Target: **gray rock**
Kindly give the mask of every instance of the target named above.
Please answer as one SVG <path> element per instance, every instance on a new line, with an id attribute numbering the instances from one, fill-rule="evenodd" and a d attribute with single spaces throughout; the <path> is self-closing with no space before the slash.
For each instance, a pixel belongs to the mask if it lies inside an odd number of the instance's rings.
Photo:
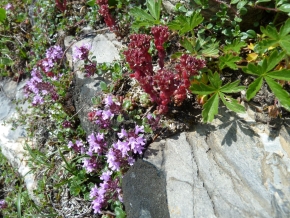
<path id="1" fill-rule="evenodd" d="M 0 112 L 0 145 L 1 151 L 15 169 L 17 169 L 19 173 L 23 178 L 29 194 L 32 199 L 37 203 L 37 199 L 33 192 L 37 185 L 37 183 L 35 180 L 35 176 L 30 172 L 31 170 L 28 166 L 26 152 L 24 149 L 24 145 L 26 141 L 26 135 L 25 126 L 18 126 L 14 131 L 13 124 L 13 119 L 17 118 L 18 114 L 16 110 L 16 106 L 13 100 L 19 100 L 23 98 L 23 88 L 26 82 L 27 81 L 23 81 L 18 84 L 16 82 L 4 80 L 5 81 L 0 81 L 0 105 L 1 103 Z M 28 110 L 28 102 L 18 106 L 22 108 L 22 110 Z"/>
<path id="2" fill-rule="evenodd" d="M 131 169 L 128 174 L 140 174 L 145 166 L 153 164 L 160 177 L 164 176 L 167 202 L 169 214 L 165 213 L 157 217 L 235 217 L 290 217 L 290 127 L 290 119 L 274 131 L 266 125 L 255 123 L 249 117 L 245 120 L 242 116 L 221 110 L 221 114 L 210 124 L 197 124 L 192 131 L 182 133 L 168 139 L 152 143 L 146 152 L 144 160 L 138 160 L 138 165 Z M 151 182 L 140 177 L 140 179 L 132 179 L 127 174 L 123 181 L 123 186 L 134 187 L 134 193 L 139 193 L 139 198 L 151 199 L 149 195 L 142 195 L 143 192 L 154 193 L 154 186 Z M 142 217 L 137 213 L 155 206 L 151 204 L 141 208 L 138 202 L 133 201 L 132 190 L 124 187 L 124 200 L 126 209 L 130 207 L 135 209 L 134 216 L 129 209 L 128 217 Z M 155 205 L 156 214 L 160 207 Z M 146 174 L 150 178 L 155 174 Z"/>
<path id="3" fill-rule="evenodd" d="M 88 112 L 91 110 L 92 104 L 91 99 L 96 96 L 101 92 L 99 85 L 101 81 L 108 83 L 109 81 L 102 76 L 95 75 L 89 78 L 85 77 L 82 71 L 83 61 L 78 61 L 74 63 L 72 59 L 74 47 L 77 46 L 81 46 L 84 44 L 89 44 L 91 47 L 91 51 L 90 58 L 94 57 L 94 60 L 98 63 L 110 63 L 114 61 L 120 59 L 119 50 L 122 46 L 122 44 L 116 40 L 114 33 L 107 33 L 105 34 L 100 34 L 93 37 L 89 37 L 74 43 L 73 38 L 69 36 L 65 38 L 64 43 L 67 49 L 71 46 L 66 55 L 67 59 L 72 67 L 75 73 L 74 96 L 73 96 L 76 109 L 81 122 L 82 126 L 89 135 L 95 128 L 95 125 L 90 123 L 87 117 Z"/>

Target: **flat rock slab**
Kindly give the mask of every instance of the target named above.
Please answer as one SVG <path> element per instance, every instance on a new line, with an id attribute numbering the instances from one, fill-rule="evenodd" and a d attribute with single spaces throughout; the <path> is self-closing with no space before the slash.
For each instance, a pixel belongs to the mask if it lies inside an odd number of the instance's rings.
<path id="1" fill-rule="evenodd" d="M 192 131 L 182 133 L 168 139 L 152 143 L 146 152 L 144 160 L 138 160 L 138 165 L 131 168 L 124 177 L 123 181 L 124 199 L 126 209 L 129 218 L 146 217 L 162 218 L 171 217 L 176 218 L 203 217 L 220 217 L 224 218 L 241 217 L 290 217 L 290 120 L 285 120 L 284 124 L 275 129 L 270 129 L 267 125 L 254 123 L 250 120 L 245 121 L 243 117 L 223 110 L 222 115 L 217 117 L 211 124 L 197 124 Z M 151 196 L 143 193 L 157 193 L 164 188 L 166 192 L 161 202 L 152 201 L 152 204 L 143 204 L 143 202 L 150 202 Z M 141 174 L 148 165 L 154 166 L 156 172 L 144 175 Z M 141 211 L 147 211 L 147 216 L 141 216 Z M 160 182 L 156 183 L 158 178 L 165 178 Z M 131 175 L 135 175 L 134 180 Z M 162 214 L 157 216 L 152 214 Z"/>
<path id="2" fill-rule="evenodd" d="M 36 183 L 34 175 L 30 173 L 30 169 L 27 162 L 26 152 L 24 148 L 26 136 L 25 126 L 18 126 L 14 131 L 13 124 L 13 120 L 17 118 L 18 114 L 16 110 L 15 100 L 19 100 L 23 98 L 23 88 L 27 80 L 21 82 L 18 84 L 13 81 L 3 80 L 5 81 L 0 81 L 0 120 L 0 147 L 3 154 L 8 160 L 11 164 L 20 174 L 24 179 L 28 192 L 30 196 L 33 200 L 37 201 L 32 191 L 36 188 Z M 28 110 L 28 102 L 18 106 L 24 110 Z"/>

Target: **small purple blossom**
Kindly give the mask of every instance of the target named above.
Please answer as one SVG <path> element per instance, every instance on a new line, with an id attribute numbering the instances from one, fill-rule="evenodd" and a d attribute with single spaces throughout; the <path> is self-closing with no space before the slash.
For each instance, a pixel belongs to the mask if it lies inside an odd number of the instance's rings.
<path id="1" fill-rule="evenodd" d="M 83 142 L 79 140 L 75 140 L 77 141 L 74 143 L 71 141 L 69 142 L 67 146 L 72 149 L 77 153 L 81 153 L 81 154 L 85 153 L 85 148 Z"/>
<path id="2" fill-rule="evenodd" d="M 101 179 L 104 181 L 109 181 L 111 177 L 112 173 L 113 172 L 108 170 L 105 172 L 103 172 L 100 178 Z"/>
<path id="3" fill-rule="evenodd" d="M 104 110 L 102 114 L 102 118 L 105 120 L 108 120 L 112 118 L 113 116 L 114 118 L 114 114 L 109 110 Z"/>
<path id="4" fill-rule="evenodd" d="M 62 124 L 63 127 L 66 128 L 71 128 L 72 126 L 71 122 L 67 120 L 65 120 Z"/>
<path id="5" fill-rule="evenodd" d="M 4 6 L 4 7 L 6 11 L 13 10 L 14 8 L 14 6 L 10 3 L 9 3 Z"/>
<path id="6" fill-rule="evenodd" d="M 136 125 L 135 128 L 135 133 L 136 135 L 140 133 L 143 133 L 144 131 L 144 126 L 142 126 Z"/>
<path id="7" fill-rule="evenodd" d="M 96 157 L 91 157 L 89 158 L 85 158 L 83 161 L 83 165 L 86 170 L 87 173 L 90 173 L 94 171 L 98 171 L 97 170 L 99 166 L 99 164 Z"/>
<path id="8" fill-rule="evenodd" d="M 81 60 L 85 60 L 88 59 L 89 51 L 91 48 L 92 47 L 88 44 L 83 44 L 83 45 L 79 47 L 75 46 L 73 49 L 73 61 Z"/>
<path id="9" fill-rule="evenodd" d="M 46 58 L 41 61 L 41 66 L 42 66 L 44 71 L 47 72 L 51 71 L 52 67 L 53 69 L 54 63 L 52 59 L 50 59 Z"/>
<path id="10" fill-rule="evenodd" d="M 33 99 L 32 104 L 34 106 L 38 105 L 42 105 L 44 103 L 44 99 L 39 95 L 35 95 Z"/>
<path id="11" fill-rule="evenodd" d="M 0 200 L 0 209 L 5 209 L 8 205 L 5 200 Z"/>
<path id="12" fill-rule="evenodd" d="M 62 49 L 59 45 L 54 45 L 56 46 L 53 46 L 48 49 L 47 48 L 46 54 L 46 58 L 48 59 L 52 59 L 50 60 L 55 61 L 62 58 L 63 54 L 63 50 Z"/>
<path id="13" fill-rule="evenodd" d="M 125 138 L 129 135 L 127 134 L 126 130 L 123 129 L 122 128 L 120 133 L 117 133 L 117 134 L 120 139 Z"/>

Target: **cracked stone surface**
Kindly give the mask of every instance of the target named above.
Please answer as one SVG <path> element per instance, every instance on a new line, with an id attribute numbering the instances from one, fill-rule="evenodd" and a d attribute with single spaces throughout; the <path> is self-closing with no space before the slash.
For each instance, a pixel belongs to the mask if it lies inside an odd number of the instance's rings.
<path id="1" fill-rule="evenodd" d="M 125 207 L 135 208 L 128 211 L 128 217 L 140 217 L 140 208 L 150 211 L 152 207 L 155 213 L 161 208 L 167 208 L 167 212 L 159 216 L 144 216 L 159 218 L 172 217 L 176 218 L 193 217 L 221 217 L 225 218 L 240 217 L 290 217 L 290 120 L 284 120 L 284 124 L 273 130 L 265 124 L 256 123 L 245 115 L 239 115 L 221 110 L 220 114 L 211 124 L 197 124 L 191 132 L 184 132 L 167 139 L 152 143 L 146 152 L 144 160 L 138 160 L 138 165 L 129 170 L 123 181 Z M 164 185 L 166 193 L 163 197 L 163 201 L 159 203 L 154 202 L 147 207 L 133 195 L 136 195 L 141 199 L 151 196 L 145 196 L 141 193 L 156 193 L 161 189 L 160 184 Z M 140 175 L 140 170 L 150 165 L 155 167 L 157 174 L 152 174 Z M 155 175 L 165 178 L 162 183 L 153 183 Z M 130 177 L 134 174 L 134 180 Z M 131 191 L 134 186 L 134 192 Z"/>

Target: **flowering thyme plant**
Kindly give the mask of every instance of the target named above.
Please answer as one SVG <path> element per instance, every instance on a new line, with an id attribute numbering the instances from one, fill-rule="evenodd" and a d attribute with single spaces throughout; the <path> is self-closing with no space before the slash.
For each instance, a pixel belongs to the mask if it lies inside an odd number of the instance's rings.
<path id="1" fill-rule="evenodd" d="M 85 61 L 84 62 L 84 69 L 85 75 L 86 77 L 90 77 L 94 75 L 96 71 L 97 67 L 96 68 L 96 63 L 92 61 L 89 59 L 89 55 L 91 47 L 91 45 L 87 44 L 83 44 L 83 45 L 79 47 L 75 46 L 73 50 L 73 61 L 75 62 L 81 60 Z"/>
<path id="2" fill-rule="evenodd" d="M 132 121 L 130 125 L 126 125 L 122 122 L 118 121 L 118 117 L 122 116 L 126 116 L 127 111 L 123 109 L 122 100 L 112 95 L 107 95 L 103 100 L 102 109 L 98 108 L 93 110 L 88 114 L 89 120 L 97 125 L 99 129 L 98 133 L 92 132 L 87 139 L 88 144 L 78 140 L 74 142 L 70 141 L 67 146 L 72 149 L 77 153 L 84 154 L 83 166 L 88 174 L 98 174 L 102 182 L 94 186 L 90 192 L 90 196 L 93 201 L 92 206 L 95 213 L 99 213 L 108 206 L 108 202 L 112 200 L 114 201 L 118 200 L 122 202 L 121 180 L 122 176 L 135 161 L 135 157 L 142 154 L 145 148 L 146 142 L 145 131 L 143 125 L 139 125 Z M 147 115 L 148 124 L 152 126 L 152 128 L 157 129 L 159 118 L 155 118 L 150 114 Z"/>
<path id="3" fill-rule="evenodd" d="M 50 97 L 50 99 L 54 101 L 58 100 L 59 96 L 56 88 L 53 84 L 53 81 L 57 81 L 61 76 L 53 73 L 53 69 L 63 56 L 63 52 L 60 46 L 56 45 L 49 48 L 46 52 L 46 56 L 44 59 L 40 60 L 37 66 L 33 68 L 31 72 L 32 78 L 27 82 L 24 90 L 26 97 L 31 96 L 33 97 L 32 104 L 35 106 L 44 103 L 44 97 Z"/>

